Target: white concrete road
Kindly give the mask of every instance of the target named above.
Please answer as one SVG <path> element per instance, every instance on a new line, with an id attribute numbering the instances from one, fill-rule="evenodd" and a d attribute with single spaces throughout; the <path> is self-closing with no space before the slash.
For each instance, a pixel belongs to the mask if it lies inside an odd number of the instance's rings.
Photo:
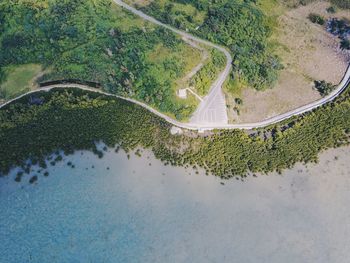
<path id="1" fill-rule="evenodd" d="M 172 30 L 195 41 L 217 48 L 224 52 L 228 60 L 225 70 L 220 75 L 218 79 L 213 85 L 209 94 L 200 105 L 194 116 L 196 122 L 183 123 L 173 119 L 170 117 L 137 100 L 126 98 L 98 90 L 87 86 L 75 84 L 65 84 L 49 86 L 33 91 L 28 92 L 1 105 L 0 104 L 0 109 L 9 104 L 27 95 L 36 93 L 40 91 L 49 91 L 54 88 L 77 88 L 110 96 L 125 100 L 141 106 L 172 124 L 178 127 L 191 130 L 196 130 L 201 131 L 217 129 L 247 129 L 262 128 L 282 121 L 294 116 L 308 112 L 325 104 L 333 100 L 343 92 L 348 87 L 350 80 L 350 65 L 348 68 L 343 79 L 336 89 L 327 96 L 321 99 L 285 113 L 254 123 L 228 124 L 225 121 L 226 108 L 224 114 L 222 111 L 222 106 L 216 107 L 216 105 L 222 103 L 222 99 L 221 86 L 230 72 L 232 59 L 229 53 L 223 48 L 209 42 L 193 37 L 186 33 L 165 25 L 135 9 L 127 5 L 123 2 L 119 0 L 113 0 L 118 4 L 137 14 L 154 23 L 163 26 Z"/>
<path id="2" fill-rule="evenodd" d="M 332 93 L 325 97 L 319 100 L 296 109 L 280 115 L 264 120 L 260 122 L 253 123 L 231 124 L 213 124 L 207 125 L 203 124 L 183 123 L 173 119 L 170 117 L 154 109 L 148 105 L 139 101 L 130 98 L 126 98 L 113 94 L 112 94 L 86 86 L 78 84 L 71 83 L 55 85 L 45 87 L 35 90 L 23 94 L 18 97 L 8 101 L 0 106 L 0 109 L 13 102 L 25 96 L 36 93 L 42 91 L 49 91 L 55 88 L 76 88 L 118 98 L 136 104 L 145 108 L 151 112 L 162 118 L 169 123 L 174 125 L 174 126 L 186 129 L 193 130 L 201 131 L 219 129 L 243 129 L 250 130 L 256 128 L 262 128 L 279 122 L 287 119 L 293 116 L 299 115 L 305 113 L 321 106 L 333 100 L 338 96 L 346 89 L 349 84 L 350 80 L 350 68 L 349 66 L 342 81 L 336 89 Z"/>
<path id="3" fill-rule="evenodd" d="M 190 123 L 186 124 L 178 125 L 173 122 L 173 124 L 180 127 L 201 130 L 224 129 L 249 129 L 263 127 L 282 121 L 291 117 L 297 115 L 310 111 L 332 100 L 336 97 L 346 88 L 349 83 L 350 73 L 350 68 L 348 68 L 342 81 L 336 89 L 329 95 L 319 100 L 285 113 L 256 123 L 236 124 L 228 125 L 228 120 L 225 99 L 221 88 L 226 79 L 229 75 L 232 65 L 232 58 L 230 54 L 226 49 L 222 47 L 202 39 L 198 38 L 187 33 L 172 27 L 161 22 L 128 5 L 120 0 L 114 0 L 114 2 L 142 18 L 160 26 L 162 26 L 184 37 L 215 48 L 223 52 L 228 60 L 224 70 L 213 84 L 208 95 L 204 99 L 199 106 L 190 120 Z"/>
<path id="4" fill-rule="evenodd" d="M 227 60 L 225 68 L 220 74 L 216 81 L 212 85 L 208 94 L 200 104 L 190 120 L 190 124 L 205 125 L 226 125 L 228 121 L 225 98 L 222 90 L 222 86 L 229 75 L 232 67 L 232 59 L 231 55 L 225 48 L 205 40 L 201 39 L 190 34 L 172 27 L 157 20 L 130 6 L 124 2 L 120 0 L 113 0 L 116 4 L 128 10 L 138 16 L 155 24 L 166 28 L 182 36 L 183 37 L 191 40 L 214 48 L 224 53 Z"/>

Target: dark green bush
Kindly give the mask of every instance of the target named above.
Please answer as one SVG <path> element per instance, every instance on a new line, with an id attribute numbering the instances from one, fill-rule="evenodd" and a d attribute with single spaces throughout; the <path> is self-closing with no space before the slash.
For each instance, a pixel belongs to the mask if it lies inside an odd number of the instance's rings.
<path id="1" fill-rule="evenodd" d="M 152 149 L 156 157 L 170 165 L 195 166 L 205 168 L 209 173 L 226 178 L 238 175 L 245 175 L 248 171 L 259 172 L 280 171 L 291 166 L 297 162 L 308 162 L 317 160 L 317 154 L 323 149 L 330 147 L 336 147 L 348 144 L 350 136 L 350 96 L 348 90 L 334 101 L 309 113 L 266 128 L 247 133 L 241 130 L 217 131 L 208 136 L 170 136 L 170 125 L 139 106 L 117 99 L 76 90 L 65 91 L 61 90 L 45 94 L 45 103 L 41 105 L 31 105 L 27 104 L 28 97 L 19 102 L 8 106 L 0 111 L 0 174 L 7 174 L 11 167 L 18 165 L 30 169 L 26 164 L 28 159 L 44 159 L 57 150 L 94 150 L 96 141 L 101 141 L 112 147 L 117 145 L 129 152 L 140 147 Z"/>
<path id="2" fill-rule="evenodd" d="M 317 14 L 313 13 L 310 13 L 308 17 L 309 19 L 312 23 L 316 23 L 320 25 L 324 25 L 325 23 L 325 19 L 321 16 Z"/>
<path id="3" fill-rule="evenodd" d="M 330 6 L 330 7 L 326 9 L 327 12 L 331 14 L 337 13 L 336 12 L 336 8 L 334 6 Z"/>
<path id="4" fill-rule="evenodd" d="M 277 80 L 278 72 L 282 67 L 279 58 L 275 55 L 269 46 L 268 39 L 272 32 L 272 26 L 271 19 L 266 16 L 259 8 L 255 1 L 231 0 L 211 1 L 175 0 L 175 2 L 191 5 L 197 9 L 206 13 L 206 17 L 203 23 L 198 27 L 190 21 L 184 16 L 179 15 L 173 4 L 168 0 L 164 6 L 159 3 L 156 0 L 142 10 L 164 22 L 172 25 L 181 29 L 185 29 L 190 28 L 192 33 L 229 48 L 234 58 L 233 64 L 236 77 L 241 79 L 257 89 L 263 89 L 272 85 Z"/>
<path id="5" fill-rule="evenodd" d="M 321 94 L 319 95 L 323 96 L 323 97 L 327 95 L 334 89 L 334 85 L 331 83 L 327 83 L 327 82 L 323 80 L 321 81 L 315 81 L 314 83 L 316 90 Z"/>
<path id="6" fill-rule="evenodd" d="M 343 49 L 350 50 L 350 43 L 349 39 L 342 39 L 340 45 L 341 45 L 341 49 Z"/>

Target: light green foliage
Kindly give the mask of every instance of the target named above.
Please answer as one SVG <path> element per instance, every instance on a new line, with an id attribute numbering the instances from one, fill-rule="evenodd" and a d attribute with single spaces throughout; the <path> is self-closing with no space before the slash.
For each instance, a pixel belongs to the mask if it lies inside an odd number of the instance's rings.
<path id="1" fill-rule="evenodd" d="M 0 86 L 0 98 L 8 99 L 20 94 L 24 92 L 29 90 L 31 84 L 34 78 L 40 73 L 41 69 L 40 65 L 30 64 L 15 66 L 11 66 L 4 69 L 5 74 L 4 75 L 4 82 Z"/>
<path id="2" fill-rule="evenodd" d="M 226 59 L 223 53 L 215 49 L 211 49 L 211 58 L 196 74 L 190 81 L 190 85 L 193 86 L 198 93 L 199 95 L 204 96 L 207 94 L 213 82 L 218 76 L 218 74 L 222 71 L 226 64 Z"/>
<path id="3" fill-rule="evenodd" d="M 281 67 L 279 60 L 273 53 L 269 47 L 268 42 L 272 29 L 272 22 L 270 18 L 266 17 L 255 2 L 250 0 L 221 0 L 217 1 L 205 0 L 179 0 L 173 1 L 155 0 L 149 5 L 143 8 L 144 11 L 156 17 L 166 23 L 168 23 L 182 29 L 189 29 L 192 33 L 229 48 L 234 58 L 234 68 L 236 75 L 240 78 L 242 82 L 246 82 L 257 89 L 263 89 L 270 86 L 276 81 L 278 72 Z M 179 15 L 175 7 L 176 3 L 197 8 L 198 12 L 205 13 L 205 18 L 201 24 L 196 23 L 192 21 L 191 16 L 182 15 L 180 20 Z"/>
<path id="4" fill-rule="evenodd" d="M 150 12 L 161 20 L 183 30 L 195 30 L 197 27 L 202 25 L 206 17 L 207 13 L 205 8 L 200 8 L 198 4 L 200 1 L 185 1 L 177 0 L 173 1 L 165 0 L 156 0 L 151 2 L 148 6 L 142 7 L 138 7 L 146 12 Z M 207 1 L 203 1 L 201 2 L 209 2 Z"/>
<path id="5" fill-rule="evenodd" d="M 185 57 L 177 61 L 164 59 L 159 67 L 155 68 L 153 62 L 146 60 L 146 55 L 161 44 L 175 54 L 185 48 L 185 44 L 173 33 L 162 28 L 153 26 L 113 5 L 111 0 L 52 0 L 22 1 L 17 0 L 1 2 L 0 9 L 1 32 L 0 37 L 0 68 L 31 63 L 41 64 L 45 68 L 50 66 L 51 72 L 43 76 L 41 81 L 64 79 L 76 79 L 101 83 L 102 87 L 109 92 L 125 96 L 133 97 L 146 102 L 155 107 L 180 119 L 186 118 L 193 110 L 195 106 L 176 99 L 174 88 L 176 78 L 185 74 L 185 65 L 191 57 Z M 168 73 L 160 78 L 161 73 L 166 71 Z"/>

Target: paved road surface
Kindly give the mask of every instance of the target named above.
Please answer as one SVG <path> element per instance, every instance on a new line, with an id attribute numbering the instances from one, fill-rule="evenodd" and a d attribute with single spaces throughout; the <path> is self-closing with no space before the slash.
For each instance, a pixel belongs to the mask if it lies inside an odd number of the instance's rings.
<path id="1" fill-rule="evenodd" d="M 222 73 L 210 92 L 210 93 L 200 106 L 204 108 L 197 110 L 198 116 L 206 115 L 204 118 L 199 120 L 200 123 L 183 123 L 175 120 L 164 114 L 159 112 L 146 104 L 133 99 L 123 97 L 98 90 L 87 86 L 75 84 L 66 84 L 49 86 L 32 91 L 26 93 L 1 105 L 0 104 L 0 109 L 9 104 L 27 95 L 36 93 L 40 91 L 49 91 L 53 88 L 78 88 L 122 99 L 134 103 L 143 107 L 162 118 L 173 125 L 181 128 L 200 131 L 218 129 L 247 129 L 262 128 L 279 122 L 287 119 L 291 117 L 305 113 L 321 106 L 333 100 L 345 90 L 349 84 L 350 80 L 350 65 L 348 68 L 343 79 L 336 89 L 327 96 L 321 99 L 285 113 L 254 123 L 230 124 L 218 122 L 215 121 L 224 117 L 220 116 L 221 113 L 213 105 L 221 102 L 220 94 L 221 86 L 226 77 L 229 73 L 231 68 L 231 56 L 228 54 L 226 56 L 230 62 Z M 153 18 L 147 16 L 140 12 L 130 7 L 119 0 L 113 0 L 116 2 L 130 10 L 130 8 L 135 12 L 140 13 L 144 16 L 148 17 L 148 20 L 157 24 L 164 25 Z M 206 41 L 188 35 L 187 37 L 202 43 L 206 43 L 211 46 L 216 47 L 226 54 L 229 53 L 223 48 Z M 187 34 L 175 29 L 171 29 L 176 32 L 181 32 L 182 35 Z M 203 121 L 205 118 L 209 118 L 210 122 Z M 205 105 L 208 107 L 204 110 Z M 170 26 L 163 25 L 168 28 Z"/>
<path id="2" fill-rule="evenodd" d="M 227 60 L 225 68 L 220 74 L 216 81 L 212 85 L 208 94 L 200 104 L 190 120 L 190 123 L 194 125 L 226 125 L 228 121 L 225 98 L 222 91 L 222 86 L 229 75 L 232 67 L 232 58 L 230 53 L 224 48 L 220 46 L 205 40 L 201 39 L 190 34 L 172 27 L 157 20 L 132 7 L 120 0 L 113 0 L 117 5 L 121 6 L 126 9 L 138 16 L 153 23 L 166 28 L 182 36 L 183 37 L 191 40 L 217 49 L 225 54 Z"/>
<path id="3" fill-rule="evenodd" d="M 28 92 L 1 105 L 0 104 L 0 109 L 9 104 L 21 98 L 30 94 L 34 94 L 40 91 L 49 91 L 54 88 L 77 88 L 110 96 L 125 100 L 141 106 L 145 108 L 151 112 L 157 115 L 175 126 L 186 129 L 193 130 L 201 131 L 217 129 L 244 129 L 248 130 L 256 128 L 262 128 L 270 125 L 287 119 L 293 116 L 299 115 L 312 110 L 321 106 L 333 100 L 338 96 L 346 89 L 350 82 L 350 68 L 349 66 L 342 81 L 336 89 L 332 93 L 325 97 L 319 100 L 285 113 L 259 122 L 253 123 L 231 124 L 227 124 L 223 125 L 219 124 L 208 125 L 187 123 L 183 123 L 173 119 L 166 115 L 139 101 L 133 99 L 127 98 L 101 91 L 87 86 L 76 84 L 66 84 L 54 85 L 41 88 L 40 89 Z"/>

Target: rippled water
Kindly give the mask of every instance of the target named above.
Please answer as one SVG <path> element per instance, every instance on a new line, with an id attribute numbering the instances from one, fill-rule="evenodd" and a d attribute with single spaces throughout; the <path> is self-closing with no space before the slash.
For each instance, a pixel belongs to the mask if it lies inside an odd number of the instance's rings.
<path id="1" fill-rule="evenodd" d="M 225 182 L 211 176 L 197 175 L 192 171 L 163 165 L 148 153 L 144 153 L 142 158 L 132 155 L 129 161 L 124 153 L 115 154 L 112 150 L 101 160 L 86 152 L 67 157 L 65 161 L 49 169 L 50 174 L 47 178 L 41 175 L 36 184 L 28 184 L 29 176 L 23 178 L 21 183 L 14 183 L 15 170 L 9 177 L 0 178 L 0 262 L 190 262 L 299 262 L 350 262 L 350 178 L 349 147 L 323 153 L 320 165 L 306 167 L 300 165 L 281 176 L 274 175 L 251 178 L 244 182 L 233 180 Z M 65 164 L 71 160 L 76 167 L 72 169 Z"/>

